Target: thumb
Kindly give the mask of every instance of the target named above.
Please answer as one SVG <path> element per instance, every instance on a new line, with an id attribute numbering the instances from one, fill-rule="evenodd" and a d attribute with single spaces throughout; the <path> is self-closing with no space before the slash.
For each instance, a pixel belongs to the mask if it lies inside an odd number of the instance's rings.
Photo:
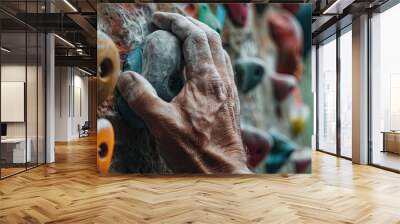
<path id="1" fill-rule="evenodd" d="M 122 96 L 126 101 L 131 109 L 141 117 L 146 123 L 150 122 L 156 118 L 158 120 L 163 117 L 168 116 L 167 112 L 170 106 L 169 104 L 158 97 L 156 91 L 152 85 L 142 76 L 132 71 L 128 71 L 121 74 L 117 82 L 117 87 Z"/>

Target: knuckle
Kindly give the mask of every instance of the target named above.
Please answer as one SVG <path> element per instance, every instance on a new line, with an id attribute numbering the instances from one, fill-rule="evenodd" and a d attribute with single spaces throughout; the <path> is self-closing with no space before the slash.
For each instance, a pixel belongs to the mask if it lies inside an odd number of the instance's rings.
<path id="1" fill-rule="evenodd" d="M 132 74 L 123 74 L 125 75 L 121 75 L 118 82 L 120 87 L 124 88 L 125 89 L 131 86 L 133 86 L 138 83 L 136 81 L 136 76 Z"/>
<path id="2" fill-rule="evenodd" d="M 203 64 L 202 64 L 198 66 L 198 70 L 197 70 L 199 74 L 207 76 L 208 75 L 212 74 L 216 74 L 217 72 L 217 71 L 214 65 L 209 64 L 205 63 Z"/>
<path id="3" fill-rule="evenodd" d="M 195 30 L 197 31 L 193 31 L 191 35 L 192 38 L 195 43 L 203 43 L 207 42 L 207 36 L 205 32 L 201 30 Z"/>
<path id="4" fill-rule="evenodd" d="M 123 75 L 124 76 L 120 76 L 118 80 L 117 85 L 120 91 L 123 91 L 121 92 L 125 91 L 126 87 L 126 86 L 129 82 L 128 78 Z"/>
<path id="5" fill-rule="evenodd" d="M 185 18 L 179 19 L 179 17 L 176 17 L 176 19 L 172 20 L 171 25 L 171 29 L 176 31 L 177 32 L 186 32 L 188 31 L 190 27 L 188 25 L 187 21 L 185 21 Z"/>
<path id="6" fill-rule="evenodd" d="M 226 88 L 224 83 L 221 79 L 215 78 L 217 79 L 211 79 L 208 83 L 208 92 L 212 95 L 216 97 L 219 101 L 224 101 L 227 99 Z"/>
<path id="7" fill-rule="evenodd" d="M 215 31 L 210 29 L 210 30 L 207 31 L 207 35 L 209 40 L 215 43 L 219 43 L 221 39 L 219 34 Z"/>
<path id="8" fill-rule="evenodd" d="M 172 21 L 172 27 L 176 28 L 183 27 L 184 26 L 184 22 L 182 20 L 176 19 Z"/>

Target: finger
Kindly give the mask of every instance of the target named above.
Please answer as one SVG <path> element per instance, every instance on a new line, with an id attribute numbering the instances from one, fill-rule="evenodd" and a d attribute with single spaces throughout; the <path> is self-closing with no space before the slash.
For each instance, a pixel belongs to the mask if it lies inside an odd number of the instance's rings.
<path id="1" fill-rule="evenodd" d="M 157 12 L 153 14 L 152 21 L 155 25 L 161 29 L 169 31 L 175 34 L 183 43 L 183 51 L 186 67 L 188 71 L 187 78 L 189 79 L 203 75 L 209 74 L 211 66 L 213 62 L 209 44 L 208 43 L 207 36 L 204 31 L 191 22 L 185 17 L 175 13 Z"/>
<path id="2" fill-rule="evenodd" d="M 220 35 L 215 31 L 212 29 L 207 25 L 203 23 L 202 22 L 190 17 L 187 17 L 189 20 L 200 28 L 206 33 L 212 56 L 215 65 L 216 65 L 217 69 L 222 70 L 223 70 L 220 75 L 225 74 L 226 70 L 225 57 Z"/>
<path id="3" fill-rule="evenodd" d="M 235 126 L 236 130 L 239 134 L 240 124 L 240 102 L 236 85 L 234 79 L 234 74 L 230 58 L 226 51 L 224 51 L 226 66 L 228 70 L 228 74 L 230 81 L 231 88 L 230 89 L 231 93 L 228 94 L 228 95 L 233 97 L 233 103 L 234 101 L 233 109 L 234 110 Z"/>
<path id="4" fill-rule="evenodd" d="M 169 116 L 170 115 L 169 110 L 171 110 L 171 105 L 158 97 L 156 91 L 152 86 L 145 78 L 135 72 L 129 71 L 121 74 L 118 80 L 117 85 L 118 89 L 123 97 L 126 101 L 131 109 L 136 113 L 148 124 L 149 124 L 156 120 L 158 121 L 163 120 L 170 119 Z"/>
<path id="5" fill-rule="evenodd" d="M 226 77 L 229 81 L 231 83 L 235 84 L 235 83 L 234 79 L 235 80 L 233 68 L 230 58 L 230 57 L 226 51 L 224 49 L 223 52 L 225 60 L 225 65 L 227 69 L 227 77 Z"/>
<path id="6" fill-rule="evenodd" d="M 225 79 L 229 86 L 228 92 L 228 96 L 232 98 L 237 98 L 237 90 L 234 79 L 234 72 L 231 64 L 230 57 L 225 50 L 223 51 L 225 62 L 225 66 L 227 70 Z"/>

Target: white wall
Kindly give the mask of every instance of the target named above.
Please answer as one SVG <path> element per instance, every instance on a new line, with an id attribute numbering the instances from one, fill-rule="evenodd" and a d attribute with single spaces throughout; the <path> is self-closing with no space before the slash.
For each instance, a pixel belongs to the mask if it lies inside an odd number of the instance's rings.
<path id="1" fill-rule="evenodd" d="M 27 106 L 28 138 L 30 133 L 30 128 L 35 131 L 36 136 L 36 119 L 37 121 L 36 107 L 39 106 L 40 107 L 44 105 L 37 105 L 36 88 L 36 84 L 37 80 L 31 77 L 36 77 L 36 66 L 28 66 L 16 64 L 6 64 L 1 66 L 1 82 L 23 82 L 27 83 L 25 79 L 26 73 L 27 72 L 28 81 L 27 94 Z M 7 137 L 25 137 L 25 122 L 7 122 Z M 1 110 L 6 110 L 9 108 L 1 108 Z"/>
<path id="2" fill-rule="evenodd" d="M 79 137 L 78 129 L 78 125 L 83 125 L 85 121 L 88 121 L 88 78 L 83 76 L 84 74 L 75 68 L 69 67 L 56 67 L 56 80 L 55 87 L 56 85 L 55 98 L 55 124 L 56 128 L 55 135 L 55 141 L 68 141 L 76 139 Z"/>
<path id="3" fill-rule="evenodd" d="M 3 64 L 1 67 L 1 82 L 22 82 L 26 83 L 26 106 L 24 105 L 22 109 L 22 113 L 24 114 L 26 109 L 27 120 L 22 122 L 7 122 L 7 138 L 25 138 L 25 134 L 29 140 L 29 141 L 32 152 L 32 161 L 35 162 L 37 157 L 40 163 L 44 163 L 45 138 L 44 140 L 45 131 L 44 128 L 45 124 L 44 115 L 44 98 L 45 100 L 44 91 L 44 76 L 41 66 L 37 67 L 31 65 L 25 66 L 25 64 Z M 0 109 L 3 111 L 12 112 L 9 107 L 4 107 Z M 7 96 L 2 95 L 2 98 Z M 39 153 L 38 157 L 36 153 Z"/>
<path id="4" fill-rule="evenodd" d="M 26 69 L 25 65 L 11 64 L 7 65 L 2 65 L 1 68 L 1 81 L 12 81 L 25 82 Z M 14 122 L 10 123 L 7 123 L 7 137 L 25 137 L 25 123 L 23 122 Z M 1 108 L 1 110 L 5 110 L 8 108 Z M 27 70 L 30 70 L 29 66 Z"/>
<path id="5" fill-rule="evenodd" d="M 68 119 L 67 119 L 69 115 L 68 108 L 69 107 L 68 102 L 69 98 L 68 94 L 69 90 L 68 91 L 70 81 L 69 80 L 68 71 L 68 67 L 56 67 L 55 70 L 55 127 L 55 141 L 66 141 L 68 138 Z"/>

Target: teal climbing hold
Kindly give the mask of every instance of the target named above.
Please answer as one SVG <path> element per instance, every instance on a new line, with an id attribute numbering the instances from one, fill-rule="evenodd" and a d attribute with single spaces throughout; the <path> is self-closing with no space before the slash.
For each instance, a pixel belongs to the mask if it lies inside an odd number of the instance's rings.
<path id="1" fill-rule="evenodd" d="M 218 4 L 216 10 L 216 17 L 218 20 L 222 28 L 224 25 L 226 13 L 226 11 L 223 5 L 222 4 Z"/>
<path id="2" fill-rule="evenodd" d="M 129 53 L 128 54 L 125 62 L 123 66 L 123 71 L 133 71 L 137 73 L 141 74 L 142 70 L 142 56 L 143 52 L 142 45 L 139 45 L 139 46 L 135 48 Z"/>
<path id="3" fill-rule="evenodd" d="M 212 29 L 218 32 L 219 33 L 221 33 L 222 29 L 222 26 L 217 18 L 213 13 L 207 3 L 199 3 L 199 7 L 198 12 L 199 10 L 198 17 L 199 21 L 200 21 L 206 24 Z"/>
<path id="4" fill-rule="evenodd" d="M 183 88 L 183 59 L 180 40 L 170 32 L 162 30 L 157 30 L 145 37 L 144 42 L 139 46 L 131 51 L 128 55 L 125 63 L 123 67 L 123 71 L 133 71 L 143 76 L 154 87 L 159 97 L 169 103 Z M 116 98 L 118 110 L 122 116 L 129 124 L 132 128 L 144 128 L 145 126 L 143 120 L 132 111 L 126 101 L 118 90 L 116 92 Z"/>
<path id="5" fill-rule="evenodd" d="M 295 151 L 296 147 L 297 147 L 295 143 L 292 141 L 286 136 L 282 134 L 277 132 L 271 131 L 270 133 L 272 137 L 273 141 L 273 145 L 270 153 L 265 163 L 266 172 L 269 173 L 277 173 L 282 167 L 289 159 L 291 154 Z"/>

